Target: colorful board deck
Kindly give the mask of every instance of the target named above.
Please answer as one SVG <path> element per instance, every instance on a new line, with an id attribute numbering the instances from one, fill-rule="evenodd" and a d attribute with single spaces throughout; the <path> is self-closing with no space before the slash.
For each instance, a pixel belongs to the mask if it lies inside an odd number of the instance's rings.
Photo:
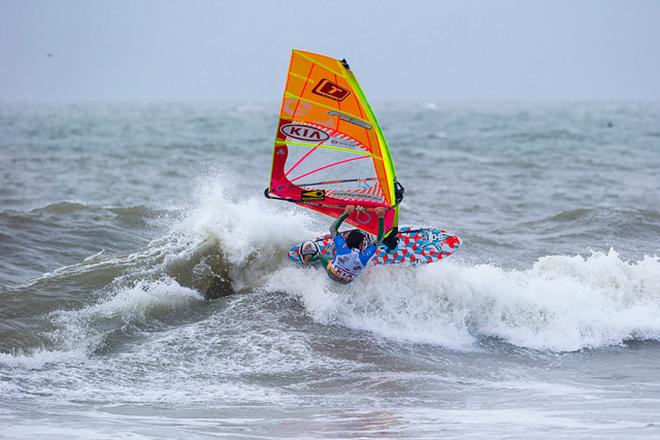
<path id="1" fill-rule="evenodd" d="M 390 264 L 425 264 L 438 261 L 452 254 L 460 247 L 461 241 L 459 237 L 437 228 L 425 228 L 399 227 L 399 243 L 395 249 L 386 253 L 385 246 L 380 247 L 370 263 L 375 265 Z M 323 255 L 334 255 L 334 246 L 329 234 L 314 239 Z M 288 254 L 289 258 L 294 262 L 301 263 L 299 252 L 301 243 L 292 246 Z M 341 234 L 346 234 L 351 231 L 345 231 Z"/>

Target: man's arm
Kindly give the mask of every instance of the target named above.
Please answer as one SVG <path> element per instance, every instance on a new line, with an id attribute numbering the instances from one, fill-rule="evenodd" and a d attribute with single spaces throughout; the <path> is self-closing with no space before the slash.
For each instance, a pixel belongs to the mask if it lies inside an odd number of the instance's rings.
<path id="1" fill-rule="evenodd" d="M 330 227 L 330 234 L 333 239 L 337 234 L 338 232 L 338 229 L 345 219 L 351 215 L 354 211 L 355 210 L 355 206 L 351 205 L 347 205 L 345 209 L 344 213 L 338 218 L 332 224 Z"/>
<path id="2" fill-rule="evenodd" d="M 378 235 L 377 236 L 376 242 L 369 245 L 360 258 L 363 264 L 366 265 L 370 259 L 374 256 L 378 248 L 382 242 L 384 238 L 384 217 L 386 209 L 382 207 L 374 209 L 379 219 Z"/>
<path id="3" fill-rule="evenodd" d="M 379 221 L 378 233 L 376 241 L 376 248 L 381 244 L 384 238 L 384 217 L 386 210 L 384 207 L 380 207 L 375 209 L 375 211 L 378 217 Z"/>

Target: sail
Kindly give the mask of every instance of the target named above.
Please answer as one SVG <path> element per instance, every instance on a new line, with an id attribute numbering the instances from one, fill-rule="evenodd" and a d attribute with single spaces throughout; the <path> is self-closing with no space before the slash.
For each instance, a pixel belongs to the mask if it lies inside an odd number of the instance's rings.
<path id="1" fill-rule="evenodd" d="M 266 197 L 286 200 L 336 218 L 341 215 L 346 205 L 363 207 L 346 220 L 364 231 L 375 234 L 378 228 L 378 220 L 372 209 L 386 206 L 385 230 L 389 231 L 398 222 L 398 208 L 395 191 L 395 169 L 386 141 L 366 98 L 346 61 L 295 49 L 292 54 L 276 133 L 270 182 Z"/>

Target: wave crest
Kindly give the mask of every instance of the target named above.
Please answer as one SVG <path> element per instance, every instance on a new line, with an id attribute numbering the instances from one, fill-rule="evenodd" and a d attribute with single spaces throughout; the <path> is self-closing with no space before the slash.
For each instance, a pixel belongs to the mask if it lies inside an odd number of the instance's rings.
<path id="1" fill-rule="evenodd" d="M 309 272 L 283 269 L 270 280 L 268 289 L 286 291 L 299 296 L 310 314 L 321 322 L 342 324 L 353 328 L 371 331 L 381 336 L 418 343 L 438 344 L 453 349 L 466 350 L 475 349 L 484 338 L 494 338 L 519 347 L 560 352 L 603 347 L 624 343 L 631 340 L 660 339 L 660 261 L 659 257 L 648 257 L 636 262 L 625 262 L 614 250 L 604 253 L 596 252 L 586 257 L 551 256 L 541 257 L 529 270 L 509 270 L 490 264 L 466 265 L 452 261 L 416 268 L 400 268 L 374 267 L 353 285 L 346 287 L 333 286 L 319 269 L 311 278 Z"/>

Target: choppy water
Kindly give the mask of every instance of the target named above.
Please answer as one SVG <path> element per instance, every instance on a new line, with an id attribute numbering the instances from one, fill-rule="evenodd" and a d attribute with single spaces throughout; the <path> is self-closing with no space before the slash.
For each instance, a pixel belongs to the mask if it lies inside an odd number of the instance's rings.
<path id="1" fill-rule="evenodd" d="M 488 438 L 657 438 L 660 434 L 660 138 L 660 105 L 631 103 L 509 104 L 383 104 L 374 106 L 391 144 L 399 175 L 407 190 L 400 223 L 441 226 L 462 236 L 465 246 L 448 260 L 424 267 L 374 267 L 350 287 L 334 284 L 319 270 L 294 268 L 285 257 L 290 244 L 325 231 L 328 220 L 261 196 L 268 177 L 277 104 L 168 104 L 0 105 L 0 438 Z"/>

